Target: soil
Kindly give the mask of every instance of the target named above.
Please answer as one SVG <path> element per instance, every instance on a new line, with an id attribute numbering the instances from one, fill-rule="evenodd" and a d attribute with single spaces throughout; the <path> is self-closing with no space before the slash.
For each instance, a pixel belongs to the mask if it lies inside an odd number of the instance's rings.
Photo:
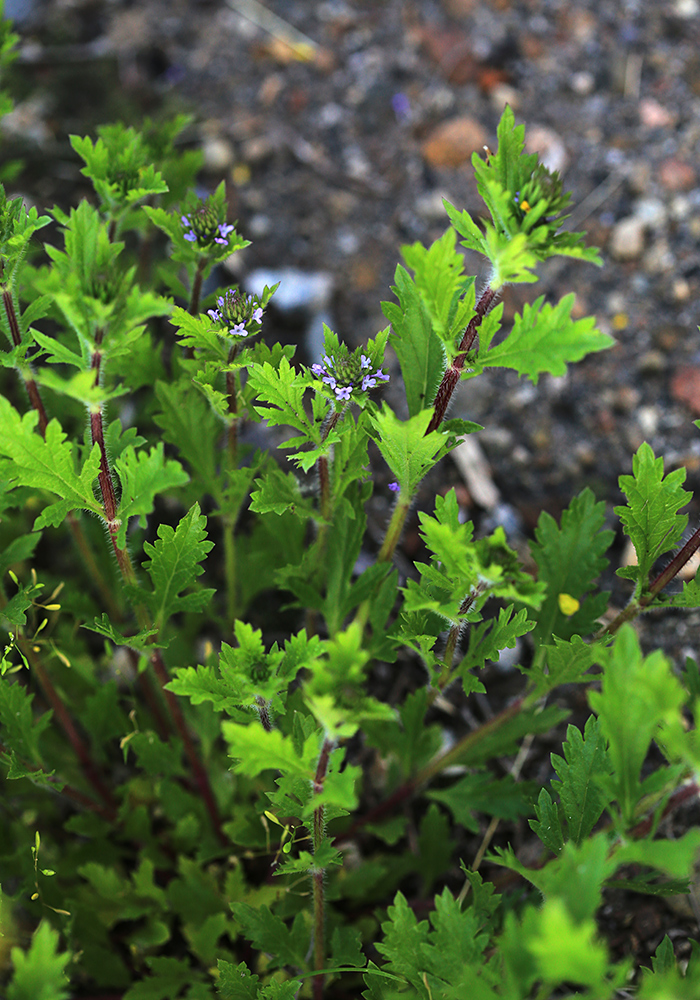
<path id="1" fill-rule="evenodd" d="M 631 472 L 633 452 L 646 439 L 669 468 L 686 467 L 688 489 L 700 497 L 700 439 L 692 421 L 700 416 L 700 351 L 696 307 L 700 282 L 700 8 L 699 0 L 511 0 L 325 0 L 267 0 L 264 7 L 249 0 L 152 0 L 136 4 L 120 0 L 38 2 L 7 5 L 17 11 L 23 52 L 14 77 L 22 98 L 5 131 L 5 155 L 22 155 L 27 166 L 17 189 L 43 205 L 74 203 L 85 191 L 67 136 L 88 133 L 98 122 L 189 110 L 194 116 L 186 140 L 205 149 L 204 192 L 226 179 L 233 214 L 252 246 L 241 255 L 229 280 L 253 281 L 257 269 L 297 268 L 330 293 L 301 290 L 298 308 L 277 310 L 271 336 L 298 339 L 304 361 L 314 354 L 321 319 L 354 347 L 386 325 L 381 311 L 403 243 L 430 243 L 447 228 L 442 197 L 478 215 L 480 206 L 470 165 L 471 153 L 496 142 L 495 129 L 505 102 L 526 126 L 529 145 L 562 172 L 575 204 L 570 225 L 602 249 L 604 267 L 555 260 L 542 267 L 540 284 L 509 289 L 505 297 L 506 317 L 541 293 L 553 302 L 573 289 L 579 315 L 592 314 L 617 345 L 574 366 L 562 378 L 543 377 L 536 387 L 496 370 L 462 386 L 450 414 L 481 422 L 482 471 L 464 474 L 448 460 L 426 486 L 422 504 L 453 485 L 479 531 L 503 522 L 514 541 L 531 534 L 543 508 L 556 516 L 586 484 L 607 505 L 609 525 L 619 532 L 607 585 L 615 605 L 624 603 L 627 591 L 612 573 L 626 557 L 613 508 L 621 500 L 618 475 Z M 682 957 L 698 930 L 692 911 L 678 913 L 656 898 L 616 892 L 607 896 L 600 923 L 615 953 L 645 964 L 666 932 Z M 639 628 L 647 648 L 660 645 L 677 664 L 698 653 L 699 612 L 650 616 Z M 681 829 L 697 821 L 697 803 L 673 818 Z M 380 531 L 388 501 L 380 498 L 372 514 Z M 404 551 L 413 555 L 418 537 L 413 525 L 404 540 Z M 531 764 L 532 775 L 549 765 L 545 754 Z M 478 260 L 468 260 L 482 282 L 486 276 Z M 692 524 L 700 505 L 693 499 L 689 508 Z"/>

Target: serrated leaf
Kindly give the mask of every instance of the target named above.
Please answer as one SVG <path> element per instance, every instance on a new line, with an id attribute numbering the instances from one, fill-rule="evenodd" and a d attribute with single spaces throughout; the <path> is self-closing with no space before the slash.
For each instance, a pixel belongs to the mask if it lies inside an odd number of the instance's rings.
<path id="1" fill-rule="evenodd" d="M 154 544 L 144 542 L 144 553 L 151 558 L 142 564 L 151 578 L 153 589 L 152 594 L 144 594 L 144 599 L 152 614 L 156 626 L 160 633 L 171 616 L 182 611 L 201 611 L 207 606 L 215 592 L 212 588 L 202 589 L 185 595 L 181 592 L 195 584 L 203 569 L 200 564 L 213 547 L 213 543 L 207 540 L 206 516 L 201 514 L 199 504 L 195 503 L 174 529 L 168 525 L 158 525 L 158 539 Z"/>
<path id="2" fill-rule="evenodd" d="M 396 285 L 392 290 L 399 300 L 399 304 L 386 302 L 382 303 L 383 312 L 393 327 L 390 342 L 398 357 L 406 391 L 409 416 L 414 417 L 431 405 L 446 366 L 445 349 L 433 326 L 428 310 L 421 297 L 418 289 L 404 268 L 398 265 L 395 274 Z"/>
<path id="3" fill-rule="evenodd" d="M 12 947 L 11 954 L 14 972 L 6 993 L 7 1000 L 66 1000 L 70 993 L 70 985 L 66 972 L 66 968 L 71 960 L 71 952 L 59 952 L 59 933 L 46 921 L 42 921 L 33 936 L 28 950 L 24 951 L 18 947 Z"/>
<path id="4" fill-rule="evenodd" d="M 625 623 L 618 633 L 612 646 L 598 650 L 598 660 L 604 667 L 601 690 L 588 693 L 591 706 L 598 715 L 601 733 L 608 740 L 612 775 L 604 784 L 605 789 L 616 797 L 624 822 L 631 825 L 635 820 L 637 805 L 645 790 L 640 778 L 643 764 L 653 737 L 663 725 L 680 725 L 680 708 L 685 702 L 685 693 L 669 662 L 659 649 L 644 658 L 633 628 Z"/>
<path id="5" fill-rule="evenodd" d="M 535 536 L 537 541 L 531 546 L 532 555 L 538 566 L 538 579 L 547 585 L 547 596 L 541 611 L 533 636 L 538 643 L 551 643 L 553 635 L 568 639 L 575 634 L 584 635 L 591 631 L 597 619 L 607 605 L 607 595 L 601 594 L 583 598 L 607 563 L 604 554 L 614 538 L 614 532 L 601 530 L 605 517 L 605 506 L 603 502 L 596 502 L 592 491 L 586 487 L 562 514 L 560 527 L 546 511 L 541 514 Z M 559 605 L 559 596 L 562 592 L 581 601 L 581 609 L 571 616 L 564 616 Z"/>
<path id="6" fill-rule="evenodd" d="M 421 480 L 445 453 L 447 446 L 447 436 L 438 430 L 426 436 L 426 431 L 433 414 L 433 410 L 424 410 L 406 421 L 401 421 L 388 406 L 384 405 L 381 410 L 372 415 L 373 436 L 383 457 L 399 484 L 401 495 L 412 497 Z"/>
<path id="7" fill-rule="evenodd" d="M 559 795 L 568 830 L 568 837 L 578 846 L 589 836 L 605 808 L 605 801 L 597 783 L 597 776 L 611 772 L 605 742 L 596 718 L 591 715 L 586 723 L 583 735 L 574 725 L 567 728 L 567 741 L 563 743 L 564 758 L 552 753 L 551 760 L 559 780 L 552 781 L 552 789 Z"/>
<path id="8" fill-rule="evenodd" d="M 627 505 L 615 507 L 615 512 L 619 515 L 626 533 L 634 544 L 638 565 L 618 574 L 638 581 L 638 587 L 644 587 L 653 564 L 658 557 L 673 548 L 679 540 L 687 524 L 687 515 L 681 515 L 677 512 L 690 501 L 692 495 L 681 488 L 687 474 L 685 468 L 679 468 L 665 476 L 663 458 L 656 458 L 648 442 L 643 442 L 633 459 L 633 476 L 624 475 L 619 478 L 620 487 L 627 497 Z"/>
<path id="9" fill-rule="evenodd" d="M 304 742 L 302 753 L 298 754 L 292 739 L 286 737 L 278 730 L 267 731 L 258 725 L 241 725 L 237 723 L 225 721 L 222 725 L 222 732 L 229 745 L 229 754 L 235 761 L 233 768 L 236 772 L 253 777 L 266 770 L 281 770 L 288 774 L 298 775 L 312 780 L 319 750 L 319 734 L 313 732 Z"/>
<path id="10" fill-rule="evenodd" d="M 535 809 L 537 818 L 528 821 L 531 828 L 545 846 L 556 855 L 560 854 L 564 846 L 564 838 L 558 809 L 548 792 L 543 787 L 540 791 Z"/>
<path id="11" fill-rule="evenodd" d="M 287 926 L 281 918 L 271 912 L 267 905 L 256 907 L 240 902 L 233 902 L 231 908 L 236 919 L 242 927 L 244 935 L 259 950 L 270 954 L 270 967 L 275 968 L 287 965 L 302 969 L 306 968 L 306 956 L 309 942 L 308 933 L 302 913 L 298 913 L 291 927 Z"/>
<path id="12" fill-rule="evenodd" d="M 10 480 L 16 485 L 46 490 L 62 498 L 62 502 L 48 507 L 36 520 L 35 529 L 60 522 L 70 510 L 81 508 L 103 517 L 102 506 L 95 499 L 92 489 L 99 467 L 99 449 L 94 446 L 78 475 L 75 471 L 75 450 L 56 420 L 51 420 L 47 426 L 45 440 L 35 430 L 39 415 L 33 410 L 21 417 L 4 396 L 0 396 L 0 454 L 12 459 Z M 57 521 L 59 508 L 62 513 Z"/>
<path id="13" fill-rule="evenodd" d="M 519 374 L 528 376 L 535 385 L 541 373 L 548 372 L 556 376 L 565 375 L 567 364 L 580 360 L 590 353 L 606 349 L 614 344 L 613 338 L 595 329 L 595 320 L 591 317 L 574 320 L 570 316 L 576 298 L 573 293 L 566 296 L 555 306 L 544 302 L 544 296 L 539 297 L 534 303 L 524 305 L 522 314 L 515 316 L 512 330 L 503 342 L 491 348 L 484 356 L 479 355 L 478 360 L 483 367 L 506 367 L 515 369 Z"/>
<path id="14" fill-rule="evenodd" d="M 117 544 L 124 548 L 129 516 L 139 516 L 142 528 L 146 523 L 145 517 L 153 511 L 155 496 L 168 490 L 184 485 L 189 478 L 178 461 L 165 458 L 163 443 L 152 448 L 148 454 L 144 450 L 137 452 L 130 446 L 126 448 L 115 462 L 115 467 L 121 481 L 122 493 L 118 511 L 118 516 L 122 521 L 117 537 Z"/>
<path id="15" fill-rule="evenodd" d="M 516 784 L 512 777 L 508 776 L 502 779 L 496 779 L 485 773 L 476 773 L 465 776 L 449 788 L 427 792 L 427 798 L 440 802 L 450 810 L 456 822 L 473 832 L 478 832 L 479 826 L 473 814 L 481 813 L 503 819 L 514 820 L 531 812 L 531 806 L 527 798 L 527 789 L 522 785 Z"/>
<path id="16" fill-rule="evenodd" d="M 92 623 L 83 623 L 82 627 L 102 635 L 109 639 L 118 646 L 124 646 L 142 651 L 149 647 L 156 648 L 165 648 L 153 639 L 159 630 L 155 627 L 141 629 L 132 635 L 128 635 L 118 630 L 112 623 L 107 614 L 103 613 L 99 618 L 94 619 Z"/>

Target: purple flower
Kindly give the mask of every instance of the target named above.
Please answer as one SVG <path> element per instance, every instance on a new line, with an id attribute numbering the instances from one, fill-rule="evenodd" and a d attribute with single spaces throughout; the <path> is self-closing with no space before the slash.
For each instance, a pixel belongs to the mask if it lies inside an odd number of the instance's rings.
<path id="1" fill-rule="evenodd" d="M 398 482 L 393 482 L 388 485 L 389 490 L 396 493 L 400 492 L 400 486 Z"/>
<path id="2" fill-rule="evenodd" d="M 351 354 L 344 345 L 338 345 L 335 355 L 325 354 L 321 362 L 311 366 L 311 372 L 334 391 L 337 402 L 351 401 L 354 391 L 366 391 L 377 386 L 378 380 L 385 381 L 390 377 L 379 370 L 371 372 L 372 360 L 358 349 Z"/>
<path id="3" fill-rule="evenodd" d="M 258 298 L 251 295 L 243 295 L 235 288 L 230 288 L 221 296 L 217 300 L 217 308 L 208 310 L 208 314 L 214 323 L 222 325 L 229 336 L 242 337 L 254 336 L 260 331 L 254 327 L 259 327 L 263 317 L 263 309 Z"/>

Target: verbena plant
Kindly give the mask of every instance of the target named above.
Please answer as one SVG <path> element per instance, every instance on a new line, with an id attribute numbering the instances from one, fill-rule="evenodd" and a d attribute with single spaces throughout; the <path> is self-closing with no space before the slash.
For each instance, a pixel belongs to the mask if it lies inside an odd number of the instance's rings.
<path id="1" fill-rule="evenodd" d="M 684 470 L 664 475 L 663 462 L 643 443 L 621 485 L 627 502 L 616 511 L 637 553 L 637 563 L 619 571 L 635 588 L 625 611 L 603 625 L 609 596 L 595 589 L 614 533 L 603 529 L 604 505 L 586 488 L 557 522 L 542 513 L 530 550 L 535 576 L 524 570 L 501 529 L 477 538 L 451 491 L 419 516 L 426 554 L 403 582 L 391 563 L 422 480 L 475 424 L 445 417 L 455 385 L 490 368 L 510 368 L 535 382 L 610 344 L 590 318 L 573 319 L 573 294 L 552 305 L 540 296 L 504 327 L 499 294 L 510 283 L 535 282 L 538 263 L 558 253 L 600 264 L 578 235 L 560 230 L 568 202 L 559 178 L 523 152 L 524 131 L 505 110 L 496 151 L 472 160 L 487 222 L 446 204 L 452 226 L 430 248 L 407 246 L 385 314 L 391 326 L 353 351 L 327 329 L 324 354 L 310 369 L 295 363 L 293 347 L 263 342 L 269 288 L 259 298 L 230 289 L 201 294 L 216 265 L 246 244 L 229 220 L 222 185 L 202 204 L 191 193 L 200 157 L 172 149 L 184 121 L 137 131 L 117 125 L 72 142 L 96 198 L 48 216 L 2 195 L 0 214 L 4 393 L 0 400 L 0 620 L 7 634 L 0 681 L 3 781 L 0 869 L 4 891 L 2 961 L 7 1000 L 45 1000 L 102 995 L 138 1000 L 358 997 L 485 998 L 612 997 L 636 975 L 639 997 L 692 997 L 700 990 L 700 959 L 680 973 L 666 938 L 648 971 L 612 961 L 594 921 L 606 885 L 658 894 L 685 893 L 700 843 L 698 829 L 672 841 L 659 837 L 659 822 L 694 786 L 700 751 L 693 722 L 700 681 L 694 662 L 680 676 L 660 650 L 644 656 L 629 620 L 647 608 L 700 606 L 700 586 L 691 581 L 670 598 L 661 592 L 700 542 L 697 532 L 660 574 L 653 566 L 683 540 Z M 521 693 L 496 715 L 446 746 L 435 701 L 485 691 L 480 671 L 522 637 Z M 488 856 L 535 889 L 516 905 L 459 858 L 465 835 L 525 817 L 541 842 L 541 858 L 529 868 L 507 847 Z M 582 731 L 570 725 L 547 787 L 517 781 L 527 745 L 560 724 L 567 714 L 547 697 L 571 684 L 588 684 L 591 713 Z M 358 563 L 367 533 L 371 446 L 390 471 L 393 511 L 373 563 Z M 387 343 L 398 361 L 401 415 L 380 399 L 388 375 Z M 482 291 L 465 271 L 457 240 L 486 259 L 489 277 Z M 409 678 L 400 701 L 379 697 L 378 665 Z M 249 445 L 252 423 L 283 434 L 282 452 Z M 54 220 L 59 230 L 41 256 L 38 234 Z M 492 763 L 520 751 L 507 777 Z"/>

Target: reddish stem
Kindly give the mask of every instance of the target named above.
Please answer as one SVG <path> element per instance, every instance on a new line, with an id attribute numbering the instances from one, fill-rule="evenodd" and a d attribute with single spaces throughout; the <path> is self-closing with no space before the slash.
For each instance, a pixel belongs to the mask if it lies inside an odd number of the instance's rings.
<path id="1" fill-rule="evenodd" d="M 197 786 L 208 812 L 217 837 L 223 846 L 227 846 L 229 841 L 222 829 L 218 809 L 207 774 L 197 754 L 178 701 L 175 695 L 165 687 L 171 679 L 159 650 L 155 650 L 150 656 L 150 660 L 164 693 L 170 713 L 191 765 Z"/>
<path id="2" fill-rule="evenodd" d="M 26 388 L 32 406 L 39 415 L 39 429 L 41 436 L 45 438 L 46 428 L 49 421 L 36 383 L 33 378 L 23 375 Z M 14 345 L 18 347 L 21 343 L 21 335 L 10 288 L 4 287 L 2 294 L 5 311 Z"/>
<path id="3" fill-rule="evenodd" d="M 490 287 L 486 287 L 475 307 L 475 314 L 470 321 L 463 336 L 458 353 L 451 365 L 447 368 L 435 397 L 433 416 L 426 430 L 426 434 L 437 429 L 443 420 L 453 393 L 460 379 L 467 355 L 475 340 L 481 323 L 484 317 L 493 305 L 498 293 Z"/>
<path id="4" fill-rule="evenodd" d="M 117 812 L 117 804 L 110 791 L 104 783 L 97 770 L 84 741 L 77 731 L 70 715 L 43 666 L 34 655 L 29 644 L 26 643 L 25 653 L 39 682 L 70 742 L 81 764 L 87 778 L 110 811 L 110 819 L 115 819 Z"/>

